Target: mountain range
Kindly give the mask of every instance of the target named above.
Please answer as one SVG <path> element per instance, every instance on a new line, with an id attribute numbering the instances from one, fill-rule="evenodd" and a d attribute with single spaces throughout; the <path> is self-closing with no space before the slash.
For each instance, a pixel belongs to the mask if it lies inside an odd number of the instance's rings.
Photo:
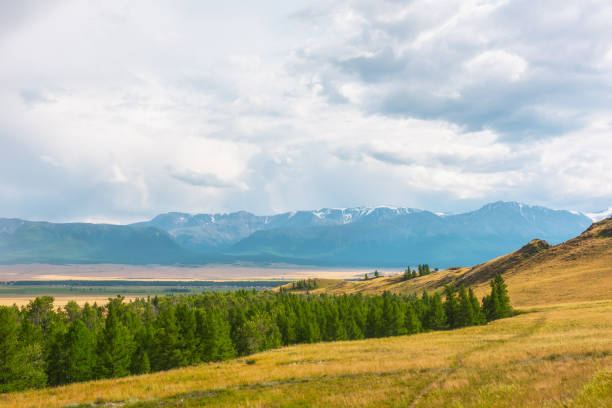
<path id="1" fill-rule="evenodd" d="M 419 295 L 424 291 L 431 292 L 440 291 L 446 284 L 452 284 L 456 287 L 464 285 L 474 291 L 478 299 L 490 292 L 490 281 L 498 274 L 502 275 L 507 285 L 507 290 L 514 306 L 519 306 L 550 304 L 575 304 L 579 302 L 605 301 L 609 299 L 612 291 L 612 216 L 591 225 L 579 235 L 557 245 L 552 245 L 542 239 L 534 239 L 515 251 L 473 266 L 452 268 L 408 279 L 401 272 L 374 279 L 351 281 L 335 279 L 315 279 L 316 287 L 296 288 L 294 282 L 275 289 L 299 292 L 321 293 L 337 295 L 358 293 L 365 294 L 381 294 L 386 291 L 408 295 Z"/>
<path id="2" fill-rule="evenodd" d="M 301 264 L 340 266 L 394 267 L 427 263 L 440 267 L 475 264 L 520 248 L 524 242 L 537 238 L 556 244 L 575 236 L 591 224 L 592 220 L 583 213 L 527 205 L 515 202 L 494 202 L 472 212 L 450 215 L 403 207 L 366 207 L 289 212 L 270 216 L 258 216 L 245 211 L 223 214 L 190 214 L 174 212 L 159 215 L 149 221 L 126 225 L 115 225 L 76 223 L 59 224 L 0 218 L 0 263 L 107 263 L 146 264 L 191 264 L 249 262 L 281 262 Z"/>

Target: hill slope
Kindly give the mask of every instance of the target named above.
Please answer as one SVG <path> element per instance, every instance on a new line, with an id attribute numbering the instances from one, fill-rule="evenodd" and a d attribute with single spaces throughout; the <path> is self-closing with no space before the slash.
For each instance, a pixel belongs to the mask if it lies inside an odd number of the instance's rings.
<path id="1" fill-rule="evenodd" d="M 612 298 L 612 217 L 593 224 L 580 235 L 563 243 L 553 246 L 542 240 L 533 240 L 516 251 L 471 268 L 454 268 L 403 282 L 401 275 L 356 282 L 333 280 L 319 280 L 319 288 L 313 291 L 337 294 L 348 293 L 377 293 L 387 290 L 400 293 L 419 293 L 423 290 L 438 290 L 447 283 L 464 284 L 473 287 L 478 296 L 482 296 L 489 290 L 488 283 L 495 273 L 501 273 L 508 284 L 510 296 L 514 304 L 519 306 L 605 299 Z"/>

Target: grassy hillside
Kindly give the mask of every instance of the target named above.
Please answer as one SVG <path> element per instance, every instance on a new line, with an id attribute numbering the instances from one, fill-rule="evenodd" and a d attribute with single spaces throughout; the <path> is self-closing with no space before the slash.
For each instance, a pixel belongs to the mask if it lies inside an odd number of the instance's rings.
<path id="1" fill-rule="evenodd" d="M 109 406 L 144 407 L 213 405 L 226 407 L 301 406 L 358 407 L 398 406 L 415 407 L 446 406 L 478 407 L 483 406 L 508 407 L 599 407 L 612 405 L 612 319 L 612 300 L 559 306 L 543 307 L 526 314 L 480 326 L 445 332 L 437 332 L 392 338 L 293 346 L 254 355 L 245 359 L 215 363 L 141 376 L 76 384 L 62 387 L 0 396 L 0 405 L 16 407 Z"/>
<path id="2" fill-rule="evenodd" d="M 403 281 L 401 276 L 383 277 L 366 281 L 354 282 L 318 279 L 319 288 L 310 293 L 329 293 L 333 294 L 352 293 L 379 293 L 385 290 L 398 293 L 419 293 L 425 290 L 431 291 L 438 290 L 445 284 L 453 282 L 473 287 L 478 296 L 482 296 L 489 290 L 488 282 L 495 273 L 502 273 L 508 286 L 510 296 L 515 306 L 521 306 L 610 299 L 612 295 L 612 217 L 593 225 L 579 236 L 556 246 L 551 246 L 540 240 L 533 240 L 519 250 L 474 267 L 449 269 L 407 281 Z"/>

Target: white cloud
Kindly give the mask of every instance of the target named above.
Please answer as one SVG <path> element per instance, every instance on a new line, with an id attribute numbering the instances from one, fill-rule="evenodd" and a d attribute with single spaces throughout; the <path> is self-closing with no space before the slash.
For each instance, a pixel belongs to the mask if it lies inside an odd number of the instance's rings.
<path id="1" fill-rule="evenodd" d="M 598 17 L 610 8 L 605 2 L 535 5 L 531 2 L 469 1 L 445 1 L 432 8 L 430 2 L 263 2 L 251 6 L 238 1 L 221 4 L 110 1 L 100 5 L 74 2 L 25 10 L 0 36 L 0 215 L 30 218 L 131 220 L 164 211 L 227 211 L 245 209 L 261 213 L 302 208 L 341 207 L 384 203 L 456 211 L 501 198 L 587 210 L 607 209 L 612 198 L 610 126 L 612 119 L 608 60 L 611 27 Z"/>
<path id="2" fill-rule="evenodd" d="M 495 78 L 505 79 L 512 81 L 518 81 L 527 69 L 527 63 L 524 59 L 517 55 L 511 54 L 502 50 L 491 50 L 480 54 L 466 62 L 465 65 L 471 76 L 481 81 L 487 78 L 497 79 Z"/>

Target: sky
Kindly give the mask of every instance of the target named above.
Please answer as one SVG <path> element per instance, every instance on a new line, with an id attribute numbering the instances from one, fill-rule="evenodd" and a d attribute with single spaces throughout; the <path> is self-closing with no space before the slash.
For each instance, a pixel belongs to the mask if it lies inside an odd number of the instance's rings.
<path id="1" fill-rule="evenodd" d="M 396 1 L 138 1 L 0 1 L 0 216 L 49 221 L 134 222 L 168 211 L 203 213 L 245 210 L 264 215 L 297 209 L 389 205 L 450 212 L 469 211 L 491 201 L 504 200 L 589 212 L 612 207 L 612 5 L 607 1 L 476 1 L 466 0 Z"/>

